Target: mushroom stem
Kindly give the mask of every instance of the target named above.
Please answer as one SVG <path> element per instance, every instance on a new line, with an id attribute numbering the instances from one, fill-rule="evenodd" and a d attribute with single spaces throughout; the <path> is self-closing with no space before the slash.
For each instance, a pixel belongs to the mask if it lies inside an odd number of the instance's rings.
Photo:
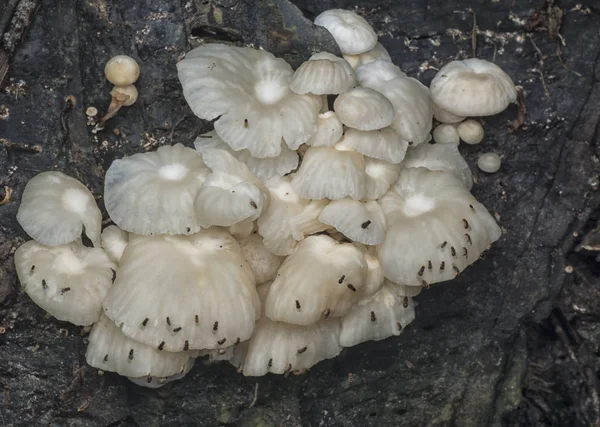
<path id="1" fill-rule="evenodd" d="M 119 92 L 116 92 L 113 96 L 107 112 L 105 116 L 99 121 L 95 128 L 98 131 L 103 129 L 106 121 L 115 116 L 120 109 L 130 98 L 130 96 Z"/>
<path id="2" fill-rule="evenodd" d="M 0 206 L 6 205 L 7 204 L 11 202 L 12 188 L 7 186 L 5 186 L 5 194 L 2 200 L 0 200 Z"/>

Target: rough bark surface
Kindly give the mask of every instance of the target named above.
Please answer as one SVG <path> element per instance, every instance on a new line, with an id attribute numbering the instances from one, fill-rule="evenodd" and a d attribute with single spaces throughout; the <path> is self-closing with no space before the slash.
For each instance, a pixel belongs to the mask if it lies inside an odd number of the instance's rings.
<path id="1" fill-rule="evenodd" d="M 0 96 L 0 201 L 8 191 L 10 202 L 0 206 L 0 425 L 107 426 L 403 426 L 598 425 L 598 372 L 600 364 L 600 282 L 592 248 L 571 253 L 585 232 L 592 241 L 598 215 L 591 215 L 598 205 L 600 94 L 600 8 L 596 1 L 489 0 L 296 0 L 299 10 L 283 0 L 160 1 L 58 0 L 43 2 L 11 66 Z M 304 20 L 333 7 L 352 8 L 360 3 L 358 11 L 369 20 L 399 66 L 428 85 L 436 69 L 453 59 L 472 56 L 473 11 L 477 18 L 477 57 L 495 61 L 522 86 L 527 112 L 523 125 L 511 132 L 508 122 L 518 117 L 515 105 L 499 116 L 484 119 L 486 137 L 481 145 L 461 147 L 476 176 L 475 195 L 497 217 L 505 233 L 485 257 L 451 283 L 433 286 L 417 297 L 417 318 L 400 337 L 347 349 L 336 359 L 323 362 L 302 376 L 245 378 L 227 364 L 206 366 L 199 362 L 185 380 L 154 390 L 142 389 L 111 373 L 100 374 L 85 364 L 82 329 L 48 318 L 18 288 L 11 253 L 28 238 L 14 219 L 25 183 L 41 170 L 61 170 L 80 179 L 94 192 L 100 205 L 104 172 L 114 158 L 176 142 L 188 144 L 209 125 L 196 118 L 185 104 L 176 75 L 175 62 L 201 38 L 261 46 L 297 65 L 317 50 L 336 50 L 331 37 Z M 115 54 L 128 54 L 140 61 L 139 100 L 133 107 L 123 109 L 96 135 L 86 123 L 85 108 L 95 106 L 102 114 L 110 102 L 110 86 L 103 76 L 104 63 Z M 503 156 L 502 170 L 490 175 L 476 171 L 477 155 L 491 150 Z M 574 265 L 574 274 L 564 273 L 568 263 Z"/>

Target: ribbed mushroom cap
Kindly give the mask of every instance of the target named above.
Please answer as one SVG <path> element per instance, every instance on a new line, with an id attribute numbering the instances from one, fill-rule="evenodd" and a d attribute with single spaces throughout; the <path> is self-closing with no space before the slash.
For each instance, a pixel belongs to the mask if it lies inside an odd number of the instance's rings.
<path id="1" fill-rule="evenodd" d="M 359 66 L 356 70 L 357 77 L 359 84 L 363 87 L 373 88 L 375 86 L 379 86 L 398 77 L 407 77 L 407 75 L 397 66 L 391 62 L 386 60 L 375 60 L 375 61 Z"/>
<path id="2" fill-rule="evenodd" d="M 255 220 L 269 203 L 269 196 L 268 191 L 261 181 L 251 173 L 248 167 L 233 156 L 228 151 L 216 148 L 205 148 L 200 153 L 205 163 L 212 172 L 205 180 L 196 197 L 195 207 L 198 218 L 204 224 L 220 226 L 230 226 L 248 219 Z"/>
<path id="3" fill-rule="evenodd" d="M 362 251 L 349 243 L 341 244 L 327 235 L 308 236 L 298 244 L 295 251 L 284 261 L 270 289 L 265 307 L 265 313 L 271 320 L 300 325 L 309 325 L 329 316 L 336 317 L 345 315 L 355 303 L 364 297 L 364 287 L 367 274 L 367 265 Z"/>
<path id="4" fill-rule="evenodd" d="M 328 201 L 312 201 L 300 197 L 292 187 L 290 176 L 278 178 L 273 178 L 266 182 L 271 198 L 269 206 L 257 220 L 258 232 L 263 238 L 264 245 L 271 252 L 280 256 L 288 255 L 293 252 L 298 240 L 302 240 L 305 234 L 309 234 L 324 230 L 328 227 L 317 220 L 318 216 Z"/>
<path id="5" fill-rule="evenodd" d="M 363 53 L 355 55 L 343 55 L 344 59 L 355 69 L 362 65 L 368 64 L 378 60 L 386 61 L 391 63 L 392 61 L 390 56 L 388 52 L 382 44 L 378 42 L 373 49 Z"/>
<path id="6" fill-rule="evenodd" d="M 129 234 L 118 227 L 114 225 L 110 225 L 103 230 L 101 234 L 101 244 L 102 248 L 113 263 L 119 264 L 123 252 L 128 243 L 129 239 Z"/>
<path id="7" fill-rule="evenodd" d="M 487 116 L 500 113 L 511 103 L 517 100 L 517 90 L 510 77 L 500 67 L 493 63 L 482 59 L 471 58 L 460 61 L 452 61 L 441 69 L 432 80 L 430 88 L 433 101 L 442 109 L 456 116 Z"/>
<path id="8" fill-rule="evenodd" d="M 45 245 L 54 246 L 70 243 L 80 238 L 83 231 L 95 246 L 99 246 L 102 216 L 90 191 L 81 183 L 77 180 L 60 172 L 42 172 L 31 179 L 27 184 L 23 192 L 17 216 L 17 220 L 27 234 L 37 241 Z"/>
<path id="9" fill-rule="evenodd" d="M 274 280 L 278 270 L 284 260 L 284 257 L 278 256 L 269 251 L 264 245 L 262 237 L 258 234 L 254 233 L 247 237 L 238 240 L 244 257 L 253 271 L 256 279 L 256 283 L 261 284 Z"/>
<path id="10" fill-rule="evenodd" d="M 290 90 L 289 86 L 293 73 L 292 67 L 282 59 L 278 59 L 266 51 L 220 44 L 206 44 L 187 53 L 186 58 L 177 64 L 179 78 L 183 87 L 184 96 L 193 111 L 197 116 L 206 120 L 217 119 L 214 125 L 218 135 L 236 151 L 247 149 L 253 157 L 274 157 L 280 154 L 282 139 L 290 149 L 295 150 L 316 131 L 316 118 L 321 106 L 321 99 L 312 95 L 297 95 Z"/>
<path id="11" fill-rule="evenodd" d="M 346 199 L 332 201 L 323 210 L 319 216 L 319 221 L 325 224 L 332 226 L 353 241 L 369 245 L 376 245 L 382 243 L 385 236 L 386 227 L 385 218 L 383 211 L 378 203 L 374 201 L 358 201 L 346 198 Z"/>
<path id="12" fill-rule="evenodd" d="M 166 377 L 184 372 L 191 362 L 192 366 L 194 360 L 190 361 L 190 351 L 174 352 L 160 351 L 125 336 L 119 327 L 114 324 L 107 316 L 103 315 L 98 323 L 94 325 L 89 337 L 89 342 L 86 352 L 86 360 L 89 365 L 104 371 L 115 372 L 126 377 L 142 377 L 146 380 L 150 377 Z"/>
<path id="13" fill-rule="evenodd" d="M 351 347 L 370 340 L 377 341 L 401 334 L 405 327 L 413 321 L 415 317 L 414 304 L 411 298 L 402 296 L 392 287 L 385 284 L 377 293 L 360 302 L 347 314 L 342 319 L 342 326 L 340 334 L 340 344 L 345 347 Z"/>
<path id="14" fill-rule="evenodd" d="M 201 157 L 193 149 L 185 147 L 180 143 L 173 146 L 162 146 L 155 152 L 140 153 L 114 161 L 107 171 L 105 181 L 105 203 L 108 213 L 115 224 L 124 230 L 142 235 L 169 234 L 190 234 L 200 230 L 202 223 L 195 212 L 194 201 L 210 171 L 204 164 Z"/>
<path id="15" fill-rule="evenodd" d="M 283 176 L 297 168 L 299 161 L 298 155 L 295 151 L 291 150 L 284 144 L 282 144 L 280 155 L 274 157 L 258 158 L 252 156 L 248 150 L 235 151 L 219 138 L 215 131 L 211 131 L 196 138 L 194 145 L 198 152 L 208 148 L 216 148 L 226 150 L 237 159 L 246 164 L 251 172 L 259 179 L 265 181 L 276 176 Z"/>
<path id="16" fill-rule="evenodd" d="M 340 121 L 335 112 L 331 111 L 327 111 L 318 115 L 317 120 L 317 132 L 307 141 L 307 145 L 315 147 L 332 147 L 341 139 L 343 132 L 343 125 Z"/>
<path id="17" fill-rule="evenodd" d="M 398 179 L 379 201 L 385 213 L 388 229 L 384 243 L 378 247 L 378 257 L 382 264 L 386 277 L 394 282 L 409 286 L 420 286 L 452 279 L 468 266 L 477 260 L 482 252 L 501 236 L 501 230 L 483 205 L 477 202 L 465 187 L 462 182 L 447 172 L 430 171 L 424 168 L 409 168 L 401 171 Z"/>
<path id="18" fill-rule="evenodd" d="M 405 168 L 416 168 L 423 167 L 433 171 L 450 172 L 463 183 L 469 191 L 473 185 L 473 180 L 471 171 L 467 163 L 460 153 L 457 145 L 453 144 L 423 144 L 409 149 L 401 166 Z"/>
<path id="19" fill-rule="evenodd" d="M 339 94 L 348 91 L 357 85 L 357 81 L 355 71 L 348 62 L 344 59 L 327 52 L 320 52 L 313 55 L 297 69 L 293 76 L 290 84 L 290 88 L 294 93 L 301 94 L 306 94 L 310 93 L 317 95 Z"/>
<path id="20" fill-rule="evenodd" d="M 14 258 L 17 275 L 24 290 L 36 304 L 59 320 L 67 321 L 76 325 L 90 325 L 100 319 L 102 303 L 112 284 L 113 275 L 117 267 L 108 257 L 102 249 L 96 248 L 89 248 L 75 242 L 64 245 L 51 247 L 45 246 L 35 241 L 29 241 L 20 246 L 15 253 Z"/>
<path id="21" fill-rule="evenodd" d="M 393 122 L 395 117 L 395 112 L 394 107 L 388 99 L 378 92 L 369 88 L 357 87 L 338 96 L 334 103 L 334 109 L 340 121 L 346 126 L 363 131 L 368 131 L 380 129 L 390 126 Z"/>
<path id="22" fill-rule="evenodd" d="M 350 54 L 354 55 L 366 52 L 374 48 L 377 42 L 377 35 L 369 23 L 362 17 L 351 11 L 340 9 L 332 9 L 323 12 L 315 18 L 314 23 L 316 25 L 325 27 L 333 36 L 340 49 L 343 54 Z"/>
<path id="23" fill-rule="evenodd" d="M 234 347 L 234 355 L 230 362 L 246 376 L 261 376 L 269 373 L 283 374 L 312 367 L 320 361 L 338 356 L 342 348 L 339 343 L 340 321 L 336 318 L 323 319 L 312 325 L 304 326 L 292 325 L 281 322 L 275 322 L 263 315 L 258 322 L 250 340 Z M 270 284 L 261 285 L 258 290 L 263 298 L 269 292 Z"/>
<path id="24" fill-rule="evenodd" d="M 190 236 L 177 236 L 137 237 L 130 242 L 124 252 L 115 282 L 104 302 L 105 314 L 121 327 L 125 335 L 159 350 L 174 351 L 226 347 L 240 340 L 249 339 L 256 319 L 260 314 L 260 302 L 256 293 L 254 275 L 235 239 L 224 230 L 212 228 Z"/>
<path id="25" fill-rule="evenodd" d="M 426 141 L 432 128 L 433 110 L 430 93 L 428 88 L 415 79 L 404 76 L 399 76 L 389 80 L 381 79 L 370 79 L 374 81 L 361 82 L 362 86 L 368 87 L 381 93 L 391 102 L 395 110 L 395 118 L 391 126 L 402 138 L 416 145 Z M 363 67 L 369 67 L 377 63 L 375 62 Z"/>
<path id="26" fill-rule="evenodd" d="M 322 199 L 327 198 L 332 200 L 339 199 L 349 196 L 358 200 L 364 198 L 366 187 L 365 159 L 362 154 L 352 150 L 327 147 L 310 147 L 306 152 L 299 170 L 292 179 L 292 186 L 299 195 L 307 199 Z"/>
<path id="27" fill-rule="evenodd" d="M 369 157 L 386 161 L 392 163 L 401 163 L 405 156 L 408 146 L 408 141 L 402 139 L 397 132 L 390 127 L 371 131 L 362 131 L 355 129 L 347 128 L 342 139 L 337 145 L 351 149 Z"/>

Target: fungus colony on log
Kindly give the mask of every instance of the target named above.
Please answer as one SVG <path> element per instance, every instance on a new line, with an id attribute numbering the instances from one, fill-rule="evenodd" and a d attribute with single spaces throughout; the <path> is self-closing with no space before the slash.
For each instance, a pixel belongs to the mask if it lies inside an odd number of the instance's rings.
<path id="1" fill-rule="evenodd" d="M 114 371 L 143 386 L 156 387 L 186 375 L 197 357 L 229 361 L 243 374 L 251 376 L 305 370 L 347 347 L 400 334 L 415 317 L 412 297 L 431 284 L 451 280 L 477 259 L 502 233 L 490 214 L 469 192 L 474 183 L 468 165 L 458 151 L 459 139 L 471 145 L 484 139 L 480 122 L 463 118 L 496 114 L 516 100 L 517 91 L 509 76 L 494 64 L 477 58 L 451 62 L 439 71 L 429 89 L 394 65 L 369 24 L 354 12 L 333 9 L 318 16 L 314 22 L 330 31 L 343 53 L 343 58 L 321 51 L 294 71 L 288 63 L 263 50 L 210 43 L 192 50 L 177 66 L 184 96 L 196 116 L 214 122 L 214 130 L 195 139 L 195 149 L 176 144 L 114 161 L 106 173 L 104 196 L 106 208 L 113 224 L 102 230 L 101 214 L 90 191 L 78 181 L 60 172 L 43 172 L 30 180 L 24 191 L 17 219 L 32 239 L 15 252 L 15 262 L 21 285 L 33 301 L 57 319 L 92 327 L 86 358 L 90 365 L 104 371 Z M 107 78 L 120 88 L 136 81 L 140 69 L 124 56 L 107 64 Z M 489 156 L 479 162 L 485 172 L 499 169 L 499 157 Z M 442 123 L 432 132 L 435 144 L 430 143 L 433 118 Z M 82 232 L 91 242 L 92 247 L 82 244 Z"/>

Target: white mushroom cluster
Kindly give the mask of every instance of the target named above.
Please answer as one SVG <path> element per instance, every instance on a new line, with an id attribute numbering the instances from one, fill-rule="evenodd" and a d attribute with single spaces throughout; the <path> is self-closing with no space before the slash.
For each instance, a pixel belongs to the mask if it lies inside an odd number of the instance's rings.
<path id="1" fill-rule="evenodd" d="M 186 375 L 197 356 L 229 361 L 245 375 L 284 374 L 308 369 L 323 359 L 335 357 L 343 348 L 400 334 L 415 316 L 412 297 L 431 284 L 451 280 L 477 259 L 502 233 L 491 215 L 470 193 L 473 181 L 469 167 L 458 151 L 459 138 L 472 144 L 478 137 L 468 122 L 434 129 L 435 144 L 430 144 L 433 117 L 455 123 L 467 116 L 498 113 L 516 98 L 514 84 L 498 67 L 483 60 L 456 61 L 441 70 L 429 89 L 394 65 L 369 24 L 354 12 L 330 9 L 317 17 L 314 23 L 329 29 L 345 57 L 319 51 L 295 71 L 287 63 L 263 50 L 210 43 L 192 50 L 177 65 L 184 96 L 196 116 L 214 122 L 214 131 L 198 136 L 192 149 L 180 144 L 115 160 L 106 173 L 104 195 L 106 210 L 114 224 L 101 230 L 101 214 L 90 191 L 78 181 L 59 172 L 43 172 L 32 179 L 25 188 L 17 219 L 32 239 L 16 251 L 15 262 L 21 285 L 32 299 L 54 317 L 80 325 L 93 325 L 86 356 L 88 363 L 101 370 L 116 372 L 143 386 L 156 387 Z M 485 168 L 493 170 L 492 160 L 487 159 Z M 94 247 L 83 244 L 82 233 Z"/>

